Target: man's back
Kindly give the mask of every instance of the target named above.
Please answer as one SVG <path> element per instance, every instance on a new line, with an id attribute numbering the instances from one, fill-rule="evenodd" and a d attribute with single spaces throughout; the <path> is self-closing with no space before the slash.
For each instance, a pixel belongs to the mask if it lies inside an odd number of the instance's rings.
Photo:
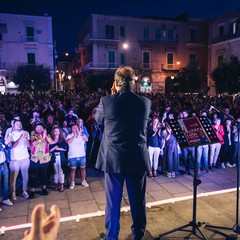
<path id="1" fill-rule="evenodd" d="M 146 143 L 146 132 L 147 122 L 150 110 L 150 100 L 144 97 L 139 96 L 128 90 L 121 90 L 116 94 L 102 98 L 100 104 L 100 113 L 96 118 L 99 123 L 103 118 L 104 130 L 103 139 L 101 143 L 97 160 L 96 167 L 106 172 L 119 173 L 125 173 L 141 171 L 148 171 L 148 155 Z"/>

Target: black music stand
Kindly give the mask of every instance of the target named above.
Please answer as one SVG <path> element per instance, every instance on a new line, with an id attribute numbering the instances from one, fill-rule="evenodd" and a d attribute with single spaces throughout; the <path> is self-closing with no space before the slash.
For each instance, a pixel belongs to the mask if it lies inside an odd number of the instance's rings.
<path id="1" fill-rule="evenodd" d="M 189 223 L 169 231 L 159 235 L 159 239 L 166 235 L 170 234 L 177 231 L 181 231 L 188 232 L 193 235 L 201 239 L 207 240 L 207 238 L 204 234 L 200 228 L 204 223 L 204 221 L 198 223 L 196 219 L 197 197 L 197 187 L 201 182 L 197 175 L 197 147 L 208 144 L 220 142 L 215 132 L 207 118 L 202 116 L 203 117 L 196 118 L 198 117 L 182 119 L 174 120 L 169 120 L 168 122 L 175 137 L 180 147 L 195 147 L 194 165 L 193 188 L 193 214 L 192 219 Z M 197 233 L 198 230 L 199 236 Z"/>

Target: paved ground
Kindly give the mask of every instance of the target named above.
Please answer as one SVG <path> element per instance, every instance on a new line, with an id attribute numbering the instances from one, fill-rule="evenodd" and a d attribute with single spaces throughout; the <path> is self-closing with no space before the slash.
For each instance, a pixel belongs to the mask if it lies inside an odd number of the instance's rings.
<path id="1" fill-rule="evenodd" d="M 156 178 L 147 180 L 147 216 L 148 224 L 145 239 L 152 239 L 156 238 L 161 234 L 188 223 L 192 220 L 192 210 L 193 180 L 192 176 L 186 175 L 179 175 L 174 179 L 170 179 L 163 175 Z M 62 193 L 50 191 L 48 196 L 44 197 L 37 194 L 35 199 L 30 200 L 26 200 L 19 196 L 13 207 L 2 206 L 3 210 L 0 214 L 0 226 L 8 226 L 21 224 L 29 222 L 31 213 L 34 206 L 38 203 L 45 203 L 48 211 L 52 204 L 57 204 L 60 208 L 62 217 L 74 216 L 89 213 L 103 213 L 105 206 L 104 183 L 103 175 L 89 169 L 88 172 L 88 181 L 90 184 L 90 188 L 85 188 L 80 185 L 80 179 L 76 179 L 78 184 L 74 190 L 67 190 Z M 204 221 L 210 224 L 223 226 L 232 228 L 236 222 L 236 191 L 232 188 L 236 188 L 237 177 L 236 168 L 228 168 L 224 169 L 216 169 L 210 173 L 201 175 L 202 182 L 198 187 L 197 216 L 197 221 Z M 98 216 L 81 219 L 78 223 L 74 220 L 61 223 L 61 226 L 58 239 L 66 239 L 66 237 L 72 240 L 90 240 L 98 239 L 99 234 L 104 231 L 104 216 Z M 122 206 L 128 212 L 122 212 L 121 217 L 121 229 L 119 239 L 132 239 L 130 230 L 131 224 L 131 218 L 128 209 L 128 198 L 125 190 Z M 6 239 L 10 240 L 21 239 L 24 229 L 7 231 L 0 239 Z M 183 239 L 189 234 L 186 232 L 178 232 L 163 237 L 160 239 Z M 203 226 L 202 229 L 209 239 L 224 239 L 227 237 L 207 230 Z M 234 231 L 225 231 L 227 235 L 234 234 Z M 197 239 L 193 234 L 189 239 Z M 193 230 L 190 226 L 189 230 Z"/>

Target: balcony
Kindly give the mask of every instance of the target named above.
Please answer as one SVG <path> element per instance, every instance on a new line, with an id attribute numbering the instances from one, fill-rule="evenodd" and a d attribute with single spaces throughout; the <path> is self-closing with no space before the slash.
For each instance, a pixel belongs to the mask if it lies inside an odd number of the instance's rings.
<path id="1" fill-rule="evenodd" d="M 237 38 L 239 38 L 240 36 L 240 31 L 234 34 L 231 34 L 220 36 L 216 38 L 213 38 L 211 41 L 212 45 L 213 44 L 226 41 L 231 40 Z"/>
<path id="2" fill-rule="evenodd" d="M 178 72 L 180 67 L 179 64 L 164 64 L 156 62 L 152 63 L 138 63 L 134 62 L 136 63 L 126 63 L 126 65 L 132 66 L 134 69 L 143 71 L 162 72 L 170 72 L 168 73 L 174 72 Z M 84 72 L 86 71 L 95 70 L 115 70 L 122 65 L 119 63 L 99 62 L 89 62 L 89 63 L 83 66 L 83 67 L 79 69 Z"/>
<path id="3" fill-rule="evenodd" d="M 21 40 L 23 43 L 24 41 L 26 45 L 34 45 L 38 44 L 39 40 L 39 39 L 33 36 L 22 36 Z"/>
<path id="4" fill-rule="evenodd" d="M 121 41 L 120 39 L 115 37 L 115 38 L 111 36 L 107 37 L 102 33 L 100 33 L 96 36 L 91 35 L 93 34 L 87 34 L 82 41 L 85 46 L 89 45 L 91 42 L 96 41 L 101 42 L 99 41 L 104 42 L 113 43 L 117 43 Z"/>
<path id="5" fill-rule="evenodd" d="M 112 70 L 116 70 L 119 66 L 120 68 L 120 64 L 115 63 L 103 62 L 89 62 L 89 63 L 84 66 L 83 66 L 82 70 L 84 71 L 95 70 L 105 70 L 107 69 Z"/>

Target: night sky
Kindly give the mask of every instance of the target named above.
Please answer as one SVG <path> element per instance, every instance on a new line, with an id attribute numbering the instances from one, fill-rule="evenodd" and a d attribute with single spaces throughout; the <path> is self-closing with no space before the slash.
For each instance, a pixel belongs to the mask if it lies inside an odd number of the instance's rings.
<path id="1" fill-rule="evenodd" d="M 173 18 L 183 13 L 188 13 L 190 17 L 205 18 L 210 19 L 238 8 L 240 8 L 240 0 L 144 0 L 123 0 L 119 1 L 113 0 L 97 0 L 93 1 L 89 0 L 13 0 L 0 0 L 0 13 L 8 13 L 34 15 L 42 16 L 46 13 L 53 18 L 53 37 L 56 41 L 58 54 L 61 58 L 64 52 L 68 52 L 73 53 L 75 48 L 77 45 L 77 35 L 83 24 L 92 13 L 115 15 L 136 16 L 156 16 L 171 17 Z"/>

